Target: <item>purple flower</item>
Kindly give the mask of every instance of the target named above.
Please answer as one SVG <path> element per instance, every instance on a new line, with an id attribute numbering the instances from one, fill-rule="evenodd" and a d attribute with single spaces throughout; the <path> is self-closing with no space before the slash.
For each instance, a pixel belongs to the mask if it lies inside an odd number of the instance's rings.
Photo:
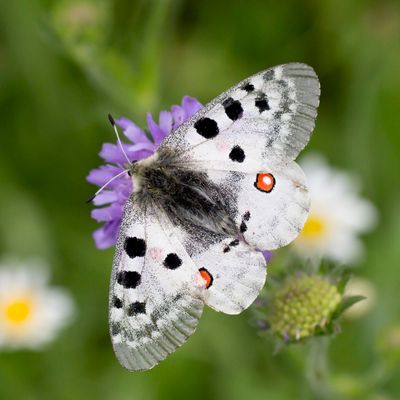
<path id="1" fill-rule="evenodd" d="M 182 100 L 182 105 L 173 105 L 170 111 L 160 111 L 158 125 L 153 119 L 149 112 L 147 116 L 148 134 L 127 118 L 123 117 L 114 122 L 121 128 L 129 143 L 123 143 L 123 148 L 130 160 L 139 160 L 147 158 L 154 153 L 163 139 L 170 133 L 203 107 L 199 101 L 186 95 Z M 103 207 L 92 210 L 91 215 L 96 221 L 104 223 L 101 227 L 92 234 L 98 249 L 104 249 L 113 246 L 116 242 L 121 222 L 123 207 L 133 190 L 132 181 L 128 174 L 123 174 L 108 184 L 106 188 L 93 199 L 94 205 Z M 91 170 L 87 177 L 87 181 L 100 187 L 118 174 L 123 172 L 126 168 L 126 160 L 118 144 L 105 143 L 99 154 L 106 163 L 98 168 Z"/>
<path id="2" fill-rule="evenodd" d="M 123 207 L 133 190 L 132 179 L 126 174 L 121 174 L 126 168 L 126 159 L 118 143 L 104 143 L 99 154 L 106 164 L 92 170 L 86 178 L 88 182 L 101 187 L 118 174 L 122 175 L 111 181 L 93 200 L 94 205 L 101 206 L 92 210 L 91 215 L 96 221 L 104 223 L 101 227 L 93 232 L 93 236 L 97 248 L 104 249 L 113 246 L 116 242 L 121 222 Z M 170 111 L 160 111 L 158 125 L 153 119 L 151 114 L 147 113 L 148 134 L 129 119 L 123 117 L 114 121 L 122 130 L 129 143 L 122 144 L 124 150 L 130 160 L 142 160 L 152 155 L 157 149 L 163 139 L 204 106 L 196 99 L 185 95 L 182 100 L 182 105 L 173 105 Z M 272 253 L 267 251 L 262 253 L 268 263 Z"/>
<path id="3" fill-rule="evenodd" d="M 273 256 L 273 253 L 272 252 L 267 250 L 268 251 L 262 251 L 262 253 L 267 263 L 269 263 Z"/>

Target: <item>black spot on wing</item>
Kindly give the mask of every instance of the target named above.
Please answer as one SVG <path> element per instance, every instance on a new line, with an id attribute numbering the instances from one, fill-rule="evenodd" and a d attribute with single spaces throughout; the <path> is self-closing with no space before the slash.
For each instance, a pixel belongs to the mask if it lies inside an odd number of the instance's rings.
<path id="1" fill-rule="evenodd" d="M 130 258 L 138 257 L 142 257 L 145 255 L 146 249 L 146 244 L 144 240 L 136 237 L 127 237 L 125 240 L 124 244 L 124 248 L 127 254 Z"/>
<path id="2" fill-rule="evenodd" d="M 164 263 L 163 263 L 166 268 L 174 270 L 182 265 L 182 261 L 180 257 L 175 253 L 169 253 L 164 260 Z"/>
<path id="3" fill-rule="evenodd" d="M 229 243 L 230 246 L 237 246 L 239 245 L 239 241 L 240 240 L 236 239 Z"/>
<path id="4" fill-rule="evenodd" d="M 247 83 L 243 85 L 242 88 L 244 90 L 248 92 L 249 93 L 253 91 L 254 91 L 254 85 L 251 84 L 251 83 Z"/>
<path id="5" fill-rule="evenodd" d="M 268 101 L 266 96 L 265 95 L 265 94 L 260 95 L 262 96 L 257 97 L 255 101 L 255 105 L 258 109 L 260 113 L 267 111 L 270 109 Z"/>
<path id="6" fill-rule="evenodd" d="M 116 308 L 122 308 L 122 303 L 121 299 L 117 298 L 119 297 L 114 296 L 113 298 L 112 305 Z"/>
<path id="7" fill-rule="evenodd" d="M 226 115 L 232 120 L 234 121 L 242 117 L 243 115 L 243 109 L 241 105 L 240 101 L 236 100 L 232 99 L 234 98 L 228 97 L 222 104 L 225 110 Z"/>
<path id="8" fill-rule="evenodd" d="M 230 251 L 230 247 L 229 246 L 225 246 L 223 250 L 224 253 L 226 253 Z"/>
<path id="9" fill-rule="evenodd" d="M 209 139 L 213 138 L 218 135 L 219 131 L 219 129 L 216 121 L 207 117 L 203 117 L 205 118 L 200 118 L 194 125 L 194 127 L 199 134 L 204 137 L 204 138 Z"/>
<path id="10" fill-rule="evenodd" d="M 249 211 L 247 211 L 243 216 L 243 220 L 245 221 L 249 221 L 251 215 Z"/>
<path id="11" fill-rule="evenodd" d="M 125 288 L 135 288 L 139 285 L 141 280 L 141 276 L 138 272 L 134 271 L 120 271 L 117 276 L 117 282 Z"/>
<path id="12" fill-rule="evenodd" d="M 113 324 L 111 328 L 111 332 L 113 336 L 115 336 L 119 334 L 121 330 L 120 324 Z"/>
<path id="13" fill-rule="evenodd" d="M 263 77 L 265 81 L 269 81 L 273 79 L 274 79 L 275 75 L 275 71 L 271 69 L 266 71 Z"/>
<path id="14" fill-rule="evenodd" d="M 146 304 L 143 302 L 134 302 L 129 305 L 127 312 L 128 316 L 134 316 L 138 314 L 142 314 L 146 313 Z"/>
<path id="15" fill-rule="evenodd" d="M 243 220 L 240 226 L 240 232 L 243 233 L 247 231 L 247 226 Z"/>
<path id="16" fill-rule="evenodd" d="M 243 162 L 245 158 L 245 154 L 243 150 L 240 146 L 236 145 L 237 146 L 234 146 L 229 154 L 229 158 L 233 161 L 241 163 Z"/>

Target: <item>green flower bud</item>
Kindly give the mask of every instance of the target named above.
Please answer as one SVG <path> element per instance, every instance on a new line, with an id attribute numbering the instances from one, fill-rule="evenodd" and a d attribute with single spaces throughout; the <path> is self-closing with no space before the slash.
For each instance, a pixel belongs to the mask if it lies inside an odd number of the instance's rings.
<path id="1" fill-rule="evenodd" d="M 270 297 L 270 302 L 268 314 L 268 320 L 272 332 L 286 341 L 293 341 L 312 336 L 318 332 L 323 331 L 325 327 L 329 324 L 332 315 L 342 301 L 342 296 L 339 292 L 336 286 L 331 283 L 328 279 L 318 275 L 304 275 L 290 276 L 278 287 L 273 290 Z"/>

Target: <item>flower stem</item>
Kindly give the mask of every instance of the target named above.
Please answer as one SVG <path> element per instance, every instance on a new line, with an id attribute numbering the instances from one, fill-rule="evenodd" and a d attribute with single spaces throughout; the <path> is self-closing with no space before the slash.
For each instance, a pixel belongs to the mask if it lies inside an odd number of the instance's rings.
<path id="1" fill-rule="evenodd" d="M 328 354 L 329 342 L 329 337 L 320 337 L 310 340 L 307 347 L 308 355 L 305 365 L 305 375 L 311 390 L 317 399 L 322 400 L 329 400 L 337 398 L 333 389 L 329 381 Z"/>

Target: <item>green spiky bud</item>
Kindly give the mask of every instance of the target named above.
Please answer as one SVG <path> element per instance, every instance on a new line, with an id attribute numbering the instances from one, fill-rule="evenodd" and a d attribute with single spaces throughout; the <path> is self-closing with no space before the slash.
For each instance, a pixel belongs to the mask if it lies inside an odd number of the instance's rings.
<path id="1" fill-rule="evenodd" d="M 268 319 L 272 332 L 286 341 L 293 341 L 298 340 L 312 336 L 324 330 L 341 301 L 342 297 L 336 286 L 331 283 L 328 279 L 318 275 L 307 275 L 303 274 L 298 276 L 290 276 L 279 286 L 271 292 Z"/>

